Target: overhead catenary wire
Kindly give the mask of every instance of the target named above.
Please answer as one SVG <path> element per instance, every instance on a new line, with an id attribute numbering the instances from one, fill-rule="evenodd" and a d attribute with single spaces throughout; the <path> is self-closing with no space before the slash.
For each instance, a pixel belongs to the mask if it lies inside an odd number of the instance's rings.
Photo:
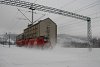
<path id="1" fill-rule="evenodd" d="M 62 30 L 59 32 L 66 32 L 68 34 L 69 33 L 73 34 L 71 33 L 83 33 L 87 34 L 88 33 L 84 31 L 87 31 L 84 29 L 80 29 L 80 28 L 76 30 L 75 29 L 73 30 L 74 29 L 66 30 Z"/>
<path id="2" fill-rule="evenodd" d="M 84 25 L 77 27 L 71 27 L 69 28 L 71 33 L 72 30 L 73 32 L 75 31 L 79 30 L 77 31 L 81 30 L 79 31 L 83 32 L 81 31 L 85 29 L 82 27 Z M 92 29 L 97 28 L 99 28 L 100 26 L 99 25 L 97 26 L 98 25 L 95 26 L 94 27 L 92 23 Z M 100 18 L 100 17 L 94 17 L 94 19 L 96 19 Z M 97 22 L 96 20 L 94 23 Z M 63 27 L 65 27 L 64 25 Z M 66 30 L 65 32 L 67 32 Z M 92 13 L 92 15 L 93 15 L 93 14 Z M 78 23 L 79 25 L 79 22 Z M 75 22 L 75 24 L 76 24 L 76 23 Z M 73 24 L 72 23 L 72 25 L 73 25 Z M 77 29 L 78 30 L 76 30 L 76 29 Z M 68 31 L 69 31 L 69 30 L 68 29 Z M 63 32 L 64 32 L 64 31 L 63 30 Z"/>
<path id="3" fill-rule="evenodd" d="M 99 21 L 100 21 L 100 20 L 97 20 L 97 21 L 93 21 L 92 26 L 94 25 L 94 24 L 98 22 L 99 23 L 98 21 Z M 83 26 L 78 26 L 80 27 L 84 26 L 82 25 Z M 98 24 L 97 26 L 99 26 Z M 99 16 L 99 18 L 100 18 L 100 17 Z M 93 28 L 94 27 L 92 27 L 92 28 Z"/>
<path id="4" fill-rule="evenodd" d="M 75 27 L 70 27 L 70 29 L 75 29 Z M 65 26 L 60 29 L 62 29 L 66 28 L 66 26 Z M 83 25 L 82 25 L 80 26 L 78 27 L 81 28 L 82 28 Z M 78 22 L 77 22 L 76 25 L 80 23 Z M 74 24 L 71 24 L 68 26 L 72 25 Z M 77 28 L 77 27 L 76 26 L 76 28 Z"/>
<path id="5" fill-rule="evenodd" d="M 67 7 L 77 1 L 78 0 L 73 0 L 64 5 L 59 8 L 61 9 L 66 6 Z"/>
<path id="6" fill-rule="evenodd" d="M 64 24 L 65 25 L 59 26 L 58 28 L 63 28 L 67 26 L 70 26 L 70 25 L 76 25 L 82 22 L 84 22 L 84 21 L 80 21 L 78 22 L 76 20 L 72 20 L 67 22 L 73 22 L 68 24 Z M 91 19 L 97 19 L 100 18 L 100 17 L 95 17 Z M 88 15 L 91 16 L 91 15 L 95 15 L 96 13 Z M 74 23 L 73 23 L 74 22 Z"/>
<path id="7" fill-rule="evenodd" d="M 86 9 L 89 9 L 89 7 L 87 6 L 93 7 L 97 5 L 100 5 L 98 2 L 99 0 L 94 2 L 81 8 L 77 10 L 75 10 L 76 12 L 80 12 L 80 11 L 77 11 L 81 9 L 86 8 Z M 94 5 L 94 4 L 96 4 Z M 81 10 L 81 11 L 83 11 Z M 88 7 L 88 8 L 87 8 Z"/>
<path id="8" fill-rule="evenodd" d="M 100 18 L 100 16 L 96 17 L 92 18 L 92 19 L 96 19 Z M 72 24 L 68 24 L 68 25 L 77 24 L 75 23 L 70 23 Z M 84 21 L 80 21 L 76 23 L 83 22 L 84 22 Z"/>
<path id="9" fill-rule="evenodd" d="M 92 14 L 86 15 L 88 16 L 97 15 L 95 14 L 100 14 L 100 10 L 99 12 L 96 12 Z M 73 22 L 77 21 L 76 18 L 75 20 L 67 21 L 69 22 Z M 64 24 L 64 26 L 67 25 L 69 24 Z M 98 19 L 96 18 L 91 18 L 94 19 Z M 73 24 L 75 23 L 70 23 Z M 63 26 L 62 24 L 61 26 Z M 69 18 L 69 20 L 70 20 L 70 19 Z"/>
<path id="10" fill-rule="evenodd" d="M 62 25 L 60 26 L 62 27 L 66 25 L 77 24 L 75 23 L 71 23 Z M 87 15 L 90 16 L 100 13 L 100 11 L 98 12 L 96 12 L 92 14 Z M 76 20 L 67 21 L 70 22 L 75 22 L 78 20 L 74 19 Z M 91 19 L 97 19 L 95 18 L 97 17 L 93 18 Z M 98 16 L 97 18 L 99 18 Z M 82 22 L 84 22 L 83 20 Z M 77 22 L 77 23 L 78 23 L 79 22 Z"/>
<path id="11" fill-rule="evenodd" d="M 30 13 L 33 11 L 27 11 L 20 9 L 20 10 L 25 12 L 25 13 L 29 12 Z M 35 14 L 37 14 L 37 12 L 32 12 Z"/>
<path id="12" fill-rule="evenodd" d="M 42 16 L 33 22 L 33 23 L 40 19 L 47 14 L 36 13 L 38 12 L 33 12 L 35 14 L 40 14 L 44 16 Z M 20 8 L 20 11 L 28 12 L 32 12 L 32 11 L 28 11 L 22 10 Z M 22 18 L 16 18 L 22 20 L 26 20 L 28 19 Z"/>
<path id="13" fill-rule="evenodd" d="M 82 30 L 86 30 L 81 26 L 77 27 L 72 27 L 68 28 L 71 30 L 69 31 L 68 29 L 69 32 L 74 31 L 72 32 L 76 31 L 74 32 L 81 30 L 79 31 L 82 32 Z M 93 23 L 92 25 L 92 29 L 97 28 L 99 28 L 100 26 L 99 25 L 93 26 Z M 66 30 L 61 30 L 64 31 L 66 32 Z M 99 21 L 100 21 L 100 20 L 99 19 Z M 96 22 L 97 22 L 97 21 L 96 20 Z M 95 23 L 95 22 L 94 21 L 94 23 Z M 76 29 L 77 29 L 78 30 L 76 30 Z"/>
<path id="14" fill-rule="evenodd" d="M 25 13 L 22 13 L 20 9 L 17 8 L 20 13 L 30 22 L 33 23 L 23 14 Z"/>
<path id="15" fill-rule="evenodd" d="M 100 18 L 100 16 L 96 16 L 98 17 L 94 17 L 91 19 L 96 19 Z"/>
<path id="16" fill-rule="evenodd" d="M 82 30 L 83 25 L 76 27 L 71 27 L 68 29 L 78 29 L 78 28 Z M 79 22 L 75 23 L 74 24 L 79 24 Z M 63 29 L 65 26 L 62 27 L 62 28 Z M 73 24 L 69 24 L 72 25 L 73 25 Z M 97 21 L 96 20 L 96 22 L 97 22 Z M 95 23 L 95 22 L 94 21 L 94 23 Z M 93 24 L 93 23 L 92 22 L 92 24 Z M 93 27 L 92 26 L 92 28 L 93 28 Z"/>
<path id="17" fill-rule="evenodd" d="M 100 5 L 100 4 L 95 4 L 95 5 L 88 7 L 82 10 L 76 12 L 79 12 L 92 8 L 98 5 Z"/>
<path id="18" fill-rule="evenodd" d="M 74 12 L 78 12 L 88 9 L 97 5 L 100 5 L 99 2 L 99 0 L 98 0 L 94 2 L 85 6 L 80 8 L 76 10 L 74 10 Z"/>
<path id="19" fill-rule="evenodd" d="M 93 7 L 99 5 L 100 5 L 99 3 L 100 1 L 98 0 L 96 1 L 95 1 L 92 3 L 85 6 L 73 11 L 73 12 L 78 13 L 76 12 L 80 12 Z M 74 0 L 74 1 L 75 1 L 76 0 Z M 72 1 L 72 3 L 73 3 L 73 2 Z"/>
<path id="20" fill-rule="evenodd" d="M 38 1 L 36 0 L 32 3 L 36 3 Z"/>
<path id="21" fill-rule="evenodd" d="M 61 9 L 66 6 L 68 6 L 73 3 L 77 1 L 78 0 L 73 0 L 64 5 L 59 8 Z M 50 13 L 48 13 L 48 16 L 52 14 Z"/>

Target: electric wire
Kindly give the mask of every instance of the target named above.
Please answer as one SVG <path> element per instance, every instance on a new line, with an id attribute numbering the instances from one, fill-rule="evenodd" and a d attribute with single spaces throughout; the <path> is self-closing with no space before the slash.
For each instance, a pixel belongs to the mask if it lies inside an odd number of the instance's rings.
<path id="1" fill-rule="evenodd" d="M 100 4 L 95 4 L 95 5 L 88 7 L 82 10 L 76 12 L 76 13 L 79 12 L 92 8 L 98 5 L 100 5 Z"/>
<path id="2" fill-rule="evenodd" d="M 72 27 L 69 29 L 77 29 L 75 28 L 79 29 L 77 28 L 81 29 L 83 29 L 81 28 L 85 25 L 82 25 L 78 27 Z M 94 23 L 97 22 L 96 20 Z M 63 28 L 66 27 L 65 25 Z M 79 22 L 76 23 L 79 24 Z M 69 24 L 72 25 L 74 24 Z M 99 16 L 99 18 L 100 18 L 100 17 Z M 99 19 L 99 21 L 100 21 L 100 20 Z M 93 23 L 92 22 L 92 24 L 93 24 Z M 93 28 L 93 27 L 92 26 L 92 28 Z"/>
<path id="3" fill-rule="evenodd" d="M 74 12 L 79 12 L 85 10 L 90 8 L 88 7 L 92 7 L 98 5 L 99 5 L 99 1 L 100 0 L 96 1 L 90 4 L 80 8 L 81 9 L 74 10 Z"/>
<path id="4" fill-rule="evenodd" d="M 99 5 L 99 4 L 97 4 L 99 0 L 92 3 L 86 6 L 85 5 L 86 9 L 89 9 L 89 7 L 88 6 L 94 7 L 93 6 Z M 96 5 L 93 5 L 94 4 L 96 3 Z M 80 11 L 77 11 L 77 12 L 80 12 Z M 83 6 L 82 8 L 84 8 Z M 81 9 L 81 8 L 79 10 Z M 92 6 L 91 5 L 92 5 Z M 87 8 L 88 7 L 88 8 Z M 81 10 L 82 11 L 82 10 Z"/>
<path id="5" fill-rule="evenodd" d="M 78 0 L 73 0 L 64 5 L 60 7 L 61 9 L 66 6 L 68 7 L 70 5 L 77 1 Z"/>
<path id="6" fill-rule="evenodd" d="M 21 11 L 21 10 L 17 8 L 20 13 L 30 22 L 32 23 Z"/>
<path id="7" fill-rule="evenodd" d="M 36 3 L 38 1 L 36 0 L 33 2 Z"/>
<path id="8" fill-rule="evenodd" d="M 68 6 L 73 3 L 77 1 L 78 0 L 73 0 L 68 3 L 60 7 L 60 9 L 61 9 L 67 5 Z M 50 14 L 52 13 L 48 13 L 48 16 L 52 15 Z"/>
<path id="9" fill-rule="evenodd" d="M 94 15 L 98 13 L 100 13 L 100 12 L 97 12 L 95 13 L 87 15 L 90 16 Z M 68 24 L 65 24 L 60 27 L 62 27 L 66 25 L 69 25 L 74 24 L 76 23 L 72 23 Z M 70 22 L 75 22 L 78 20 L 70 20 L 72 21 L 67 21 Z M 95 17 L 91 19 L 96 19 L 100 17 Z M 83 20 L 82 22 L 84 22 Z M 78 23 L 79 22 L 77 22 L 77 23 Z"/>
<path id="10" fill-rule="evenodd" d="M 81 30 L 79 31 L 85 30 L 81 27 L 83 26 L 81 26 L 77 27 L 76 28 L 74 27 L 69 28 L 70 30 L 71 31 L 67 30 L 70 32 L 73 31 L 73 32 L 79 30 L 77 31 Z M 95 28 L 98 27 L 96 28 L 100 27 L 99 25 L 95 25 L 94 27 L 92 23 L 92 30 L 93 29 Z M 99 21 L 100 21 L 100 20 L 99 19 Z M 78 30 L 76 30 L 76 29 L 77 29 Z"/>
<path id="11" fill-rule="evenodd" d="M 83 28 L 81 27 L 83 26 L 78 26 L 80 27 L 73 27 L 69 28 L 71 33 L 71 31 L 76 31 L 77 28 L 78 32 L 80 30 L 81 32 Z M 99 26 L 95 25 L 97 26 L 92 26 L 92 29 L 97 28 L 99 28 L 100 26 L 98 25 Z M 95 19 L 97 18 L 96 16 Z M 99 18 L 100 18 L 100 17 L 99 16 Z M 99 19 L 99 21 L 100 21 L 100 20 Z M 69 30 L 68 29 L 68 31 L 69 31 Z"/>
<path id="12" fill-rule="evenodd" d="M 100 18 L 100 16 L 96 16 L 98 17 L 94 17 L 91 19 L 96 19 Z"/>
<path id="13" fill-rule="evenodd" d="M 94 25 L 95 24 L 95 22 L 97 22 L 100 21 L 100 20 L 96 21 L 91 24 L 92 25 L 92 28 L 99 26 L 100 27 L 100 25 Z M 82 27 L 83 25 L 82 26 L 79 26 L 79 28 Z M 78 28 L 77 26 L 76 28 Z M 99 17 L 100 18 L 100 17 Z M 94 26 L 93 26 L 94 25 Z M 74 27 L 75 28 L 75 27 Z"/>
<path id="14" fill-rule="evenodd" d="M 100 14 L 100 11 L 99 11 L 97 12 L 96 12 L 92 14 L 86 15 L 88 16 L 92 16 L 98 14 Z M 67 21 L 69 22 L 73 22 L 77 21 L 76 18 L 75 20 Z M 62 24 L 61 26 L 63 26 Z M 70 19 L 69 18 L 69 20 L 70 20 Z M 64 25 L 65 25 L 65 24 L 64 23 Z M 68 25 L 68 24 L 67 23 L 67 25 Z"/>

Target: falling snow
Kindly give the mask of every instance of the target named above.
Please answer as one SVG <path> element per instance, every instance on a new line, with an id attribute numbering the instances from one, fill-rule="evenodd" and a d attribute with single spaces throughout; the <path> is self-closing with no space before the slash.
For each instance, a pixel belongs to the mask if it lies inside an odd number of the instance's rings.
<path id="1" fill-rule="evenodd" d="M 58 46 L 54 47 L 56 48 L 50 49 L 41 49 L 31 48 L 21 47 L 11 46 L 10 49 L 8 45 L 0 45 L 0 67 L 100 67 L 100 49 L 94 48 L 90 52 L 88 48 L 65 48 Z"/>

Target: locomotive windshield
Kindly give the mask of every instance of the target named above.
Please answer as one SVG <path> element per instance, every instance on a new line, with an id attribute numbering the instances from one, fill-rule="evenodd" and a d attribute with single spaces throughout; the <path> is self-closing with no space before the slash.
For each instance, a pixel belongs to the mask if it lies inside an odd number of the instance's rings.
<path id="1" fill-rule="evenodd" d="M 45 36 L 44 37 L 44 41 L 48 41 L 49 38 Z"/>

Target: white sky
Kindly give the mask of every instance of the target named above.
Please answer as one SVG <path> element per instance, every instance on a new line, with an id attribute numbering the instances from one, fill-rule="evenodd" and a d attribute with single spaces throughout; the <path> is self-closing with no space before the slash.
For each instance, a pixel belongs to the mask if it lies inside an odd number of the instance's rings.
<path id="1" fill-rule="evenodd" d="M 51 7 L 57 8 L 68 11 L 77 13 L 83 15 L 88 16 L 92 18 L 96 18 L 94 19 L 92 19 L 92 31 L 93 37 L 100 37 L 100 0 L 37 0 L 36 3 L 39 4 Z M 18 13 L 17 7 L 11 6 L 0 4 L 0 32 L 1 34 L 6 32 L 17 33 L 21 33 L 23 32 L 23 28 L 24 29 L 27 27 L 28 23 L 31 23 L 27 20 L 20 20 L 17 18 L 25 18 L 19 11 Z M 81 36 L 79 35 L 86 36 L 87 34 L 87 23 L 88 22 L 84 21 L 78 19 L 70 18 L 66 16 L 64 16 L 48 13 L 38 11 L 34 11 L 38 13 L 36 14 L 34 14 L 34 20 L 35 20 L 42 16 L 42 14 L 46 14 L 46 16 L 41 19 L 43 19 L 49 17 L 56 23 L 57 23 L 58 27 L 58 34 L 61 33 L 65 33 L 67 34 Z M 26 12 L 24 11 L 28 11 L 28 9 L 20 8 L 18 9 L 24 10 L 23 13 L 25 13 L 26 16 L 30 19 L 31 19 L 31 13 Z M 33 2 L 36 0 L 25 0 L 25 1 L 29 2 Z"/>

